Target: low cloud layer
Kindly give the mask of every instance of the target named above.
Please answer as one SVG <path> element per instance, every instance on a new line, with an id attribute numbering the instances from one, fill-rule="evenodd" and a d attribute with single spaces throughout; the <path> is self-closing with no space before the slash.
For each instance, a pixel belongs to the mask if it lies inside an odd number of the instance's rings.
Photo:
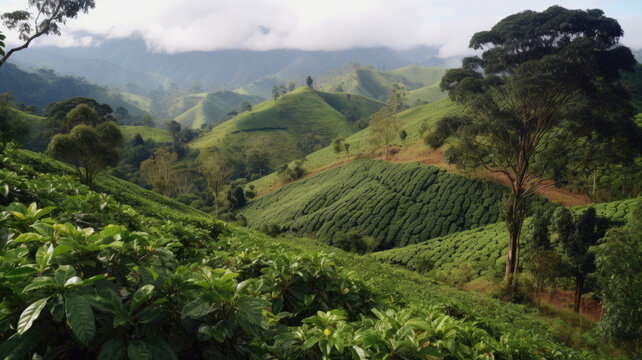
<path id="1" fill-rule="evenodd" d="M 486 30 L 505 16 L 528 9 L 541 11 L 551 5 L 549 1 L 530 0 L 526 1 L 497 0 L 473 1 L 411 0 L 216 0 L 98 0 L 96 9 L 69 22 L 63 29 L 63 36 L 39 39 L 36 45 L 75 46 L 90 46 L 104 39 L 140 36 L 145 39 L 149 50 L 169 53 L 226 49 L 268 50 L 273 49 L 338 50 L 356 47 L 376 47 L 381 46 L 404 49 L 422 45 L 439 47 L 441 57 L 469 54 L 468 41 L 476 31 Z M 642 8 L 637 1 L 581 1 L 564 1 L 561 5 L 568 8 L 602 8 L 608 16 L 616 18 L 625 30 L 624 44 L 634 48 L 642 48 Z M 0 12 L 25 8 L 26 0 L 0 0 Z M 10 42 L 16 35 L 8 33 Z"/>

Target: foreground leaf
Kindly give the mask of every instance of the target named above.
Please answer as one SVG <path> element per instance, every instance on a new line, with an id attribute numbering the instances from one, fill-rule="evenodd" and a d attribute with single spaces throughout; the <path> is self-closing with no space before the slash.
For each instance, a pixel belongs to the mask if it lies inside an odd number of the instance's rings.
<path id="1" fill-rule="evenodd" d="M 21 335 L 25 333 L 32 326 L 34 321 L 38 318 L 41 312 L 46 305 L 49 297 L 38 300 L 25 309 L 21 314 L 18 322 L 17 333 Z"/>
<path id="2" fill-rule="evenodd" d="M 65 312 L 70 328 L 81 344 L 88 347 L 95 335 L 95 323 L 92 309 L 89 301 L 83 297 L 74 295 L 65 298 Z"/>

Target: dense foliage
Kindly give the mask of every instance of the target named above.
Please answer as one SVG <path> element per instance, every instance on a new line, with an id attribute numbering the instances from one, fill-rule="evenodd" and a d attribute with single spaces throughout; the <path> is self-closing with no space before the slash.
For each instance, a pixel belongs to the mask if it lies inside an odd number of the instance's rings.
<path id="1" fill-rule="evenodd" d="M 362 234 L 374 237 L 379 248 L 399 247 L 424 241 L 440 236 L 496 222 L 500 212 L 499 205 L 505 192 L 504 188 L 495 184 L 448 174 L 438 168 L 416 164 L 392 164 L 381 161 L 361 159 L 310 178 L 303 179 L 253 201 L 242 212 L 251 227 L 259 227 L 263 224 L 272 222 L 280 224 L 284 230 L 302 234 L 315 234 L 318 239 L 331 243 L 333 238 L 353 229 Z"/>
<path id="2" fill-rule="evenodd" d="M 501 276 L 505 265 L 506 247 L 508 240 L 508 232 L 504 223 L 496 223 L 474 229 L 431 239 L 422 243 L 375 253 L 368 255 L 382 262 L 401 265 L 420 272 L 432 271 L 436 274 L 447 275 L 449 271 L 464 263 L 470 266 L 475 276 Z M 593 205 L 596 213 L 614 223 L 622 222 L 635 206 L 636 199 L 625 200 Z M 537 229 L 527 218 L 525 235 L 527 239 L 533 238 Z M 521 255 L 528 260 L 536 244 L 526 242 Z M 580 214 L 586 211 L 587 207 L 575 207 L 572 212 Z"/>
<path id="3" fill-rule="evenodd" d="M 41 173 L 28 165 L 64 172 L 65 167 L 28 153 L 7 149 L 3 156 L 0 178 L 2 182 L 0 217 L 0 286 L 3 296 L 0 306 L 0 357 L 14 359 L 43 357 L 118 359 L 126 356 L 131 359 L 222 358 L 342 359 L 387 358 L 424 359 L 428 356 L 447 359 L 537 359 L 594 358 L 586 352 L 574 352 L 537 333 L 505 332 L 510 320 L 500 314 L 498 304 L 473 305 L 481 300 L 470 298 L 467 306 L 479 306 L 476 316 L 454 298 L 446 305 L 398 308 L 406 302 L 386 300 L 385 290 L 372 291 L 363 281 L 341 269 L 347 259 L 340 257 L 340 266 L 329 256 L 313 250 L 296 251 L 287 243 L 268 243 L 266 238 L 223 227 L 196 214 L 182 217 L 185 221 L 166 220 L 164 214 L 172 212 L 161 202 L 154 203 L 152 210 L 124 205 L 108 195 L 94 192 L 65 175 Z M 129 187 L 126 197 L 140 197 L 139 204 L 163 198 Z M 500 313 L 518 317 L 521 311 L 508 305 Z M 525 319 L 531 332 L 543 330 L 541 323 Z M 369 269 L 387 277 L 393 274 L 370 264 Z M 391 291 L 395 298 L 413 296 L 411 292 Z M 388 280 L 387 286 L 400 286 Z M 353 268 L 361 268 L 357 260 Z"/>

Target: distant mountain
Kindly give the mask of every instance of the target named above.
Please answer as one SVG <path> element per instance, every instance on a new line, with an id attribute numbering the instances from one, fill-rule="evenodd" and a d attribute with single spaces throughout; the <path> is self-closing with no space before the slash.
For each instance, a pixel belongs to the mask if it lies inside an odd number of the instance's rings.
<path id="1" fill-rule="evenodd" d="M 143 115 L 145 111 L 126 101 L 118 94 L 106 88 L 92 84 L 83 79 L 69 76 L 60 76 L 52 70 L 42 69 L 34 73 L 21 70 L 13 64 L 7 63 L 0 68 L 0 93 L 11 91 L 16 101 L 30 105 L 35 105 L 42 109 L 50 103 L 65 100 L 72 97 L 85 97 L 92 98 L 101 103 L 105 103 L 111 106 L 114 110 L 119 107 L 124 107 L 132 115 Z"/>
<path id="2" fill-rule="evenodd" d="M 168 79 L 185 89 L 198 80 L 207 88 L 222 88 L 235 89 L 251 83 L 266 76 L 271 75 L 286 81 L 293 80 L 299 83 L 308 75 L 315 76 L 338 66 L 344 66 L 350 62 L 357 62 L 380 69 L 394 69 L 414 63 L 427 66 L 442 66 L 459 61 L 455 58 L 441 59 L 437 57 L 437 50 L 433 48 L 421 47 L 405 51 L 398 51 L 387 48 L 372 48 L 331 51 L 274 50 L 266 51 L 234 50 L 223 50 L 207 52 L 190 52 L 175 54 L 153 53 L 147 51 L 144 41 L 140 39 L 105 40 L 99 46 L 83 48 L 66 48 L 40 47 L 17 53 L 11 61 L 36 67 L 46 66 L 65 74 L 74 74 L 84 76 L 90 81 L 123 87 L 129 81 L 149 89 Z M 132 75 L 128 79 L 124 74 Z"/>
<path id="3" fill-rule="evenodd" d="M 324 91 L 335 91 L 339 89 L 342 91 L 369 97 L 381 100 L 385 100 L 388 89 L 393 83 L 398 82 L 404 85 L 407 91 L 414 90 L 434 85 L 438 83 L 445 72 L 445 68 L 435 67 L 426 67 L 414 64 L 405 67 L 390 71 L 384 71 L 378 70 L 370 66 L 362 66 L 356 63 L 351 63 L 343 68 L 337 68 L 331 71 L 321 75 L 317 79 L 317 86 Z M 440 95 L 436 94 L 430 96 L 433 102 Z"/>
<path id="4" fill-rule="evenodd" d="M 272 165 L 277 165 L 283 162 L 301 158 L 311 152 L 326 146 L 338 135 L 346 137 L 354 133 L 354 121 L 367 117 L 378 110 L 384 104 L 364 97 L 341 93 L 325 93 L 302 87 L 275 100 L 271 99 L 254 106 L 253 111 L 245 112 L 217 126 L 209 133 L 191 143 L 191 147 L 204 151 L 214 147 L 240 153 L 251 139 L 260 137 L 265 140 L 266 151 L 270 151 Z"/>

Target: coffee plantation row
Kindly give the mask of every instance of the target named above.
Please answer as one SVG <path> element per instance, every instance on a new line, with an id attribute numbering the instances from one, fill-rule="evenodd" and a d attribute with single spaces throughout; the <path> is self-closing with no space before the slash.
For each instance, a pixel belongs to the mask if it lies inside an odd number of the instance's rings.
<path id="1" fill-rule="evenodd" d="M 340 167 L 325 172 L 316 176 L 297 181 L 252 202 L 242 211 L 250 226 L 258 228 L 265 224 L 276 223 L 285 231 L 290 231 L 299 235 L 315 234 L 318 240 L 329 242 L 339 234 L 354 230 L 361 234 L 374 237 L 379 249 L 400 247 L 425 241 L 429 239 L 497 222 L 503 197 L 507 193 L 505 188 L 493 183 L 451 175 L 435 167 L 415 164 L 395 164 L 367 159 L 359 159 Z"/>
<path id="2" fill-rule="evenodd" d="M 329 256 L 309 239 L 273 239 L 257 233 L 220 224 L 195 211 L 190 214 L 177 212 L 171 221 L 163 215 L 174 212 L 167 202 L 131 185 L 120 189 L 118 197 L 135 199 L 133 206 L 119 202 L 114 197 L 88 189 L 63 173 L 42 173 L 36 169 L 61 169 L 59 164 L 25 152 L 5 148 L 0 172 L 0 359 L 54 358 L 147 359 L 204 358 L 211 359 L 540 359 L 601 358 L 592 352 L 571 350 L 557 341 L 547 325 L 520 306 L 508 305 L 431 284 L 423 278 L 341 251 Z"/>
<path id="3" fill-rule="evenodd" d="M 506 250 L 509 235 L 505 223 L 501 222 L 473 229 L 431 239 L 425 242 L 404 247 L 377 252 L 369 255 L 371 257 L 385 263 L 400 265 L 422 272 L 435 271 L 448 271 L 457 266 L 467 264 L 477 276 L 494 276 L 501 277 L 505 268 Z M 626 215 L 631 212 L 637 199 L 633 198 L 619 201 L 592 205 L 599 216 L 605 217 L 616 223 L 624 223 Z M 528 259 L 531 248 L 527 241 L 522 249 L 522 256 Z M 525 221 L 525 239 L 530 238 L 530 218 Z M 579 206 L 572 209 L 576 213 L 581 213 L 588 207 Z"/>

